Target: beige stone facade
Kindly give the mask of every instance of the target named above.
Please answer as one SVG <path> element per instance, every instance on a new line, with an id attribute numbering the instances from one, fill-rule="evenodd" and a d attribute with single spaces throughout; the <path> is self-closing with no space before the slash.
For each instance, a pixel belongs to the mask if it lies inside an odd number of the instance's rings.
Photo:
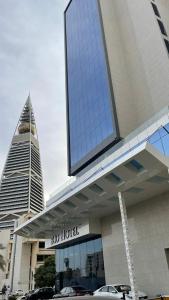
<path id="1" fill-rule="evenodd" d="M 6 263 L 4 272 L 0 270 L 0 291 L 3 285 L 3 284 L 8 283 L 8 281 L 11 265 L 11 261 L 12 247 L 13 243 L 11 239 L 10 241 L 10 230 L 11 229 L 7 230 L 0 231 L 0 243 L 2 244 L 3 248 L 1 251 L 1 255 L 2 254 L 4 259 Z"/>
<path id="2" fill-rule="evenodd" d="M 139 1 L 129 0 L 100 0 L 102 17 L 110 71 L 114 94 L 120 133 L 123 138 L 140 125 L 151 117 L 169 103 L 169 91 L 168 87 L 169 69 L 169 57 L 164 43 L 163 36 L 160 31 L 150 0 L 143 0 Z M 159 0 L 155 2 L 161 14 L 161 18 L 169 34 L 168 19 L 169 21 L 169 6 L 167 0 Z"/>
<path id="3" fill-rule="evenodd" d="M 45 259 L 49 256 L 55 254 L 55 251 L 50 249 L 45 249 L 45 240 L 31 239 L 24 238 L 19 236 L 15 236 L 11 235 L 11 229 L 0 230 L 0 240 L 4 248 L 2 251 L 6 264 L 4 272 L 0 271 L 0 290 L 4 284 L 9 285 L 12 289 L 14 291 L 21 288 L 25 292 L 30 291 L 28 290 L 34 289 L 35 285 L 34 276 L 36 270 L 39 266 L 43 265 Z M 23 223 L 25 220 L 30 219 L 30 214 L 22 216 L 19 220 L 19 224 Z"/>
<path id="4" fill-rule="evenodd" d="M 169 202 L 169 193 L 166 193 L 159 196 L 142 202 L 127 209 L 128 213 L 129 229 L 133 248 L 134 260 L 138 288 L 145 291 L 150 297 L 159 294 L 168 294 L 169 292 L 168 284 L 169 280 Z M 120 212 L 117 213 L 110 215 L 102 219 L 102 235 L 103 249 L 105 269 L 106 283 L 127 282 L 129 283 L 128 272 L 121 222 Z"/>

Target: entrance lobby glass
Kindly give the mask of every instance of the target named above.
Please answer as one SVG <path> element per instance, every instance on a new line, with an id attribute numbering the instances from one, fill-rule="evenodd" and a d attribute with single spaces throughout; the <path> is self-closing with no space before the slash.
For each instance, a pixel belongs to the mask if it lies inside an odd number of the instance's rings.
<path id="1" fill-rule="evenodd" d="M 76 285 L 82 285 L 89 289 L 94 290 L 105 284 L 104 264 L 103 257 L 102 240 L 100 238 L 95 239 L 83 242 L 61 249 L 56 249 L 56 269 L 57 273 L 56 286 L 58 290 L 65 286 Z"/>

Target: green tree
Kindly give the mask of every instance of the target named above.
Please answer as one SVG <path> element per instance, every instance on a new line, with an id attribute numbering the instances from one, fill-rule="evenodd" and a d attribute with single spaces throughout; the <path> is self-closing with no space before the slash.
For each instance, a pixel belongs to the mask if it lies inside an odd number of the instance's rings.
<path id="1" fill-rule="evenodd" d="M 40 266 L 36 271 L 34 276 L 35 280 L 35 283 L 36 287 L 43 287 L 47 286 L 49 287 L 53 287 L 55 283 L 55 276 L 56 272 L 55 267 L 55 256 L 53 255 L 51 256 L 50 256 L 45 260 L 44 265 Z"/>
<path id="2" fill-rule="evenodd" d="M 5 269 L 5 262 L 3 257 L 1 253 L 0 256 L 0 268 L 3 272 Z M 4 249 L 3 245 L 1 243 L 0 246 L 0 250 Z"/>

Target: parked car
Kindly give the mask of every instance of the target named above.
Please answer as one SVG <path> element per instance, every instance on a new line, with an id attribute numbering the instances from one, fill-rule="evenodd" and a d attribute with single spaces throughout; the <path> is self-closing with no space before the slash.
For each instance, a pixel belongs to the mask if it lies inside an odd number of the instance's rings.
<path id="1" fill-rule="evenodd" d="M 29 292 L 25 293 L 25 298 L 28 299 L 29 297 L 35 290 L 30 290 Z"/>
<path id="2" fill-rule="evenodd" d="M 26 300 L 30 300 L 45 299 L 51 299 L 53 297 L 54 293 L 53 288 L 51 287 L 44 287 L 42 288 L 36 289 L 35 291 L 31 292 L 26 295 Z"/>
<path id="3" fill-rule="evenodd" d="M 20 296 L 16 298 L 18 299 L 16 300 L 25 300 L 26 298 L 26 296 Z"/>
<path id="4" fill-rule="evenodd" d="M 73 286 L 65 287 L 61 290 L 59 294 L 56 294 L 52 297 L 55 298 L 60 298 L 74 296 L 75 296 L 92 295 L 93 293 L 92 291 L 84 287 L 85 286 L 75 285 L 77 286 Z"/>
<path id="5" fill-rule="evenodd" d="M 18 296 L 23 296 L 24 294 L 24 293 L 22 289 L 18 289 L 14 291 L 13 295 Z"/>
<path id="6" fill-rule="evenodd" d="M 77 296 L 71 297 L 71 295 L 68 299 L 71 300 L 101 300 L 99 299 L 104 300 L 110 300 L 110 297 L 107 296 L 107 297 L 94 296 L 90 295 L 84 295 L 82 296 Z M 67 298 L 68 297 L 63 297 L 62 300 L 67 300 Z M 111 300 L 115 300 L 118 298 L 113 298 L 112 296 Z"/>
<path id="7" fill-rule="evenodd" d="M 100 288 L 94 292 L 94 295 L 99 296 L 109 296 L 113 297 L 117 299 L 123 299 L 123 294 L 126 294 L 126 299 L 132 299 L 132 295 L 131 288 L 129 285 L 121 284 L 115 284 L 111 285 L 107 285 Z M 138 291 L 139 300 L 140 299 L 146 299 L 148 298 L 146 294 L 144 292 Z"/>

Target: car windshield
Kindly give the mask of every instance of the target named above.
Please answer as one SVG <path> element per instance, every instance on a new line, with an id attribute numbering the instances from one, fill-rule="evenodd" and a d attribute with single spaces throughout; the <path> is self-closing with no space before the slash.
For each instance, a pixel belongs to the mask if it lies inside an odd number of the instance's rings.
<path id="1" fill-rule="evenodd" d="M 118 292 L 122 292 L 131 291 L 131 287 L 128 285 L 116 285 L 115 288 Z"/>

